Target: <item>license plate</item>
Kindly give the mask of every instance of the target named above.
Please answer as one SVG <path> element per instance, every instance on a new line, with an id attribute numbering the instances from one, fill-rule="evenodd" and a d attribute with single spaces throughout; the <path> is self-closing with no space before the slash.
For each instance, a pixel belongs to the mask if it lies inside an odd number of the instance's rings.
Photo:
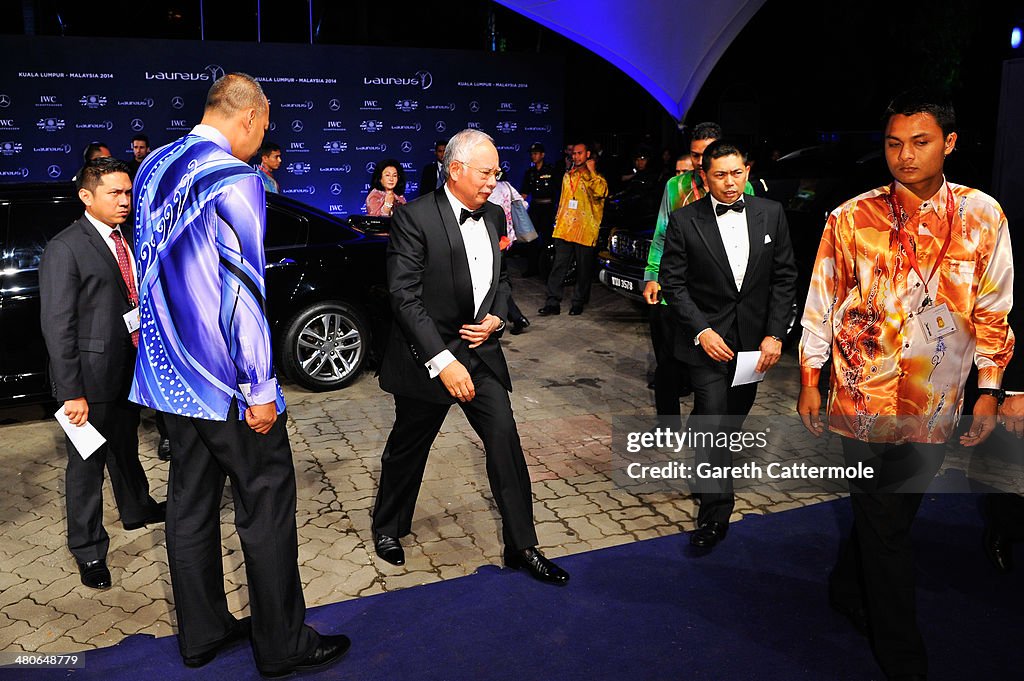
<path id="1" fill-rule="evenodd" d="M 610 274 L 610 280 L 612 285 L 627 291 L 635 291 L 634 282 L 628 279 L 624 279 Z"/>

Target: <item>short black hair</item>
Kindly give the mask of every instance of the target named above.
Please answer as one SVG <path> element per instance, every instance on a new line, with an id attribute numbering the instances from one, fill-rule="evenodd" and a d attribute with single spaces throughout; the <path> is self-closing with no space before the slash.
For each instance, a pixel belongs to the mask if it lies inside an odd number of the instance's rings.
<path id="1" fill-rule="evenodd" d="M 133 143 L 136 141 L 141 141 L 145 143 L 147 147 L 150 146 L 150 141 L 147 135 L 141 133 L 137 133 L 130 138 Z"/>
<path id="2" fill-rule="evenodd" d="M 88 163 L 92 155 L 93 154 L 101 149 L 107 149 L 109 155 L 110 147 L 103 142 L 92 142 L 87 145 L 83 151 L 83 163 Z"/>
<path id="3" fill-rule="evenodd" d="M 399 196 L 404 195 L 406 181 L 404 170 L 399 161 L 392 159 L 386 159 L 377 163 L 371 180 L 371 187 L 383 192 L 385 190 L 381 182 L 383 171 L 388 167 L 393 167 L 396 169 L 398 178 L 394 193 Z"/>
<path id="4" fill-rule="evenodd" d="M 584 146 L 587 152 L 592 152 L 593 147 L 591 142 L 582 141 L 578 141 L 571 145 L 574 147 L 580 145 Z"/>
<path id="5" fill-rule="evenodd" d="M 446 147 L 448 143 L 448 140 L 442 140 L 444 139 L 440 140 L 436 140 L 434 143 L 433 148 L 436 152 L 437 147 L 442 146 Z"/>
<path id="6" fill-rule="evenodd" d="M 103 176 L 114 173 L 124 173 L 130 176 L 130 168 L 126 162 L 112 157 L 98 157 L 87 162 L 77 176 L 76 189 L 85 189 L 94 193 Z"/>
<path id="7" fill-rule="evenodd" d="M 702 122 L 694 125 L 690 140 L 720 139 L 723 135 L 722 128 L 718 123 L 712 122 Z"/>
<path id="8" fill-rule="evenodd" d="M 884 114 L 883 128 L 887 126 L 892 116 L 898 114 L 908 116 L 921 113 L 931 114 L 942 130 L 944 135 L 948 135 L 956 130 L 956 119 L 954 107 L 949 98 L 938 92 L 922 88 L 914 88 L 901 93 L 890 102 Z"/>
<path id="9" fill-rule="evenodd" d="M 711 164 L 714 159 L 720 158 L 731 155 L 738 155 L 742 158 L 744 165 L 749 165 L 748 154 L 735 144 L 727 140 L 717 139 L 706 147 L 703 153 L 701 165 L 702 170 L 706 173 L 710 171 Z"/>
<path id="10" fill-rule="evenodd" d="M 259 148 L 258 155 L 261 159 L 269 155 L 274 152 L 281 152 L 281 147 L 276 143 L 268 141 L 264 141 Z"/>

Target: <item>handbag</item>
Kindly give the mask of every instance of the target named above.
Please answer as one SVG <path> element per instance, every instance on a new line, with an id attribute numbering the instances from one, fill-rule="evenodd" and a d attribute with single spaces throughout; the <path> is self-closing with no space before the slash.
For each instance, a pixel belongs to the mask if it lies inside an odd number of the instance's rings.
<path id="1" fill-rule="evenodd" d="M 538 238 L 537 233 L 523 201 L 511 201 L 511 213 L 513 226 L 517 239 L 525 243 L 530 242 Z"/>

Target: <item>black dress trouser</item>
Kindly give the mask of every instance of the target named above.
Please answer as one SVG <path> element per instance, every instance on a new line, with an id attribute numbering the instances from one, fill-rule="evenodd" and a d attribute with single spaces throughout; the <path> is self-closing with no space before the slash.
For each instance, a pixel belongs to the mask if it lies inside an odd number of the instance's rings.
<path id="1" fill-rule="evenodd" d="M 915 567 L 910 535 L 913 522 L 923 497 L 923 490 L 941 465 L 946 445 L 910 443 L 899 445 L 863 442 L 843 437 L 842 442 L 846 464 L 851 467 L 862 461 L 875 467 L 875 481 L 863 481 L 852 488 L 850 498 L 854 517 L 851 535 L 842 543 L 837 563 L 830 577 L 831 597 L 843 604 L 861 606 L 867 613 L 872 648 L 883 671 L 890 677 L 927 673 L 927 659 L 924 643 L 917 624 L 916 609 Z"/>
<path id="2" fill-rule="evenodd" d="M 486 470 L 492 494 L 501 516 L 503 541 L 506 547 L 517 550 L 535 546 L 538 542 L 533 520 L 531 483 L 514 418 L 508 392 L 489 368 L 473 354 L 468 367 L 476 393 L 473 400 L 459 404 L 471 426 L 481 439 L 485 450 Z M 426 401 L 402 395 L 394 395 L 396 418 L 381 458 L 381 472 L 372 523 L 374 532 L 393 537 L 403 537 L 410 533 L 416 501 L 430 450 L 451 405 Z"/>
<path id="3" fill-rule="evenodd" d="M 166 414 L 166 422 L 174 453 L 170 466 L 166 530 L 168 556 L 177 622 L 179 648 L 183 657 L 207 653 L 233 632 L 235 621 L 229 611 L 224 588 L 220 507 L 226 476 L 231 480 L 235 526 L 241 543 L 247 576 L 252 629 L 252 641 L 257 667 L 264 672 L 276 672 L 293 666 L 319 644 L 319 635 L 304 624 L 305 606 L 297 563 L 296 492 L 294 468 L 286 428 L 287 414 L 282 412 L 266 436 L 255 433 L 239 415 L 235 404 L 224 422 Z"/>
<path id="4" fill-rule="evenodd" d="M 109 546 L 109 537 L 103 526 L 103 508 L 102 491 L 105 467 L 109 474 L 116 504 L 123 524 L 142 522 L 153 513 L 157 504 L 149 494 L 148 480 L 139 459 L 138 444 L 139 407 L 125 400 L 108 402 L 89 402 L 88 421 L 108 440 L 85 461 L 66 437 L 67 461 L 65 480 L 65 498 L 69 549 L 77 561 L 82 563 L 105 559 Z"/>

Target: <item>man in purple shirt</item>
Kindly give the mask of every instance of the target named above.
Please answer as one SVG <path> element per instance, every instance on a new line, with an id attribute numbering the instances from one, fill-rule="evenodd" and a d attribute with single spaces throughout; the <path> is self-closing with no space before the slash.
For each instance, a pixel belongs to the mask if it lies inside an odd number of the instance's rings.
<path id="1" fill-rule="evenodd" d="M 131 400 L 164 413 L 174 453 L 169 474 L 166 537 L 181 656 L 188 667 L 203 667 L 224 648 L 251 635 L 256 664 L 263 676 L 276 677 L 329 665 L 346 653 L 350 642 L 344 635 L 322 636 L 304 624 L 305 607 L 297 565 L 296 496 L 294 468 L 285 425 L 284 399 L 275 377 L 265 305 L 264 273 L 265 193 L 261 180 L 246 162 L 259 147 L 269 123 L 269 103 L 258 83 L 246 74 L 230 74 L 215 82 L 209 92 L 202 122 L 186 136 L 148 155 L 137 174 L 137 247 L 141 332 Z M 236 528 L 244 550 L 252 619 L 237 621 L 229 612 L 224 591 L 219 509 L 226 475 L 231 476 Z"/>

